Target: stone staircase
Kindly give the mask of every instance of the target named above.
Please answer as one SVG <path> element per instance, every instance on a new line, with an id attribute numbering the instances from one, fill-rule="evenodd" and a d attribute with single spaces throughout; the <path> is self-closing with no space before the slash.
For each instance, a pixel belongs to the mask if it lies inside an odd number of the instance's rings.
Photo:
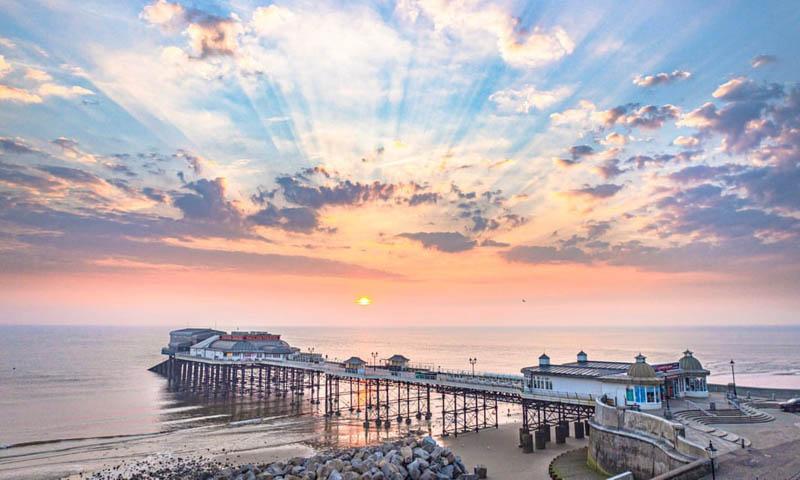
<path id="1" fill-rule="evenodd" d="M 707 411 L 702 409 L 681 411 L 674 414 L 674 419 L 695 430 L 702 433 L 704 437 L 712 439 L 716 438 L 741 446 L 748 447 L 752 444 L 749 439 L 723 429 L 718 426 L 728 424 L 746 424 L 765 423 L 774 421 L 774 416 L 743 403 L 738 409 L 723 409 L 712 411 Z"/>

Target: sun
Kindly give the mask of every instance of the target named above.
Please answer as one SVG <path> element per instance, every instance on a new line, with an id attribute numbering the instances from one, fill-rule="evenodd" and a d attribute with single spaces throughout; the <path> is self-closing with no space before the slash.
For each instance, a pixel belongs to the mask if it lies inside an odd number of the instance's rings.
<path id="1" fill-rule="evenodd" d="M 356 300 L 356 303 L 361 306 L 368 306 L 373 302 L 370 298 L 366 296 L 362 296 Z"/>

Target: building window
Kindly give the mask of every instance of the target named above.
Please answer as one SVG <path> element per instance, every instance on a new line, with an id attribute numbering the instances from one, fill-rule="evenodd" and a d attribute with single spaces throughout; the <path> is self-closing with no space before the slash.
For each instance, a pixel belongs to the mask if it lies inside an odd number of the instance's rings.
<path id="1" fill-rule="evenodd" d="M 645 389 L 643 386 L 635 386 L 635 399 L 637 403 L 644 403 L 646 402 L 646 398 Z"/>
<path id="2" fill-rule="evenodd" d="M 626 388 L 626 399 L 628 402 L 633 403 L 634 401 L 634 391 L 631 387 L 627 387 L 629 388 Z"/>
<path id="3" fill-rule="evenodd" d="M 537 376 L 533 376 L 529 382 L 530 388 L 537 389 L 545 389 L 552 390 L 552 382 L 550 378 L 546 377 Z"/>

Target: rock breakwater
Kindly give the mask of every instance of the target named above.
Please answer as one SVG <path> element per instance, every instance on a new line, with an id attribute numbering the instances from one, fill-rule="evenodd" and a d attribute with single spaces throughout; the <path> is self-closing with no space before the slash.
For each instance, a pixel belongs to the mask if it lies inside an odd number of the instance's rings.
<path id="1" fill-rule="evenodd" d="M 181 460 L 177 462 L 143 462 L 139 465 L 127 465 L 125 469 L 107 469 L 90 477 L 97 480 L 116 479 L 146 480 L 158 478 L 166 480 L 177 479 L 204 480 L 420 480 L 469 480 L 479 478 L 469 473 L 459 457 L 451 449 L 438 445 L 433 438 L 427 436 L 420 438 L 411 437 L 378 445 L 320 453 L 310 457 L 296 457 L 289 460 L 263 464 L 251 464 L 236 466 L 224 465 L 205 459 Z"/>

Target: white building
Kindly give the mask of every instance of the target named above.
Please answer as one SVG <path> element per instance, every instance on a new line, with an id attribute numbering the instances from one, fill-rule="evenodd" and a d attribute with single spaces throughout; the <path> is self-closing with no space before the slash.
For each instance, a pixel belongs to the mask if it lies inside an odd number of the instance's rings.
<path id="1" fill-rule="evenodd" d="M 539 365 L 522 369 L 524 376 L 523 391 L 530 394 L 563 395 L 590 395 L 596 398 L 605 396 L 619 406 L 634 406 L 644 410 L 661 408 L 664 396 L 681 397 L 685 396 L 702 397 L 708 396 L 706 381 L 709 372 L 703 369 L 699 361 L 687 350 L 678 362 L 652 366 L 646 363 L 646 358 L 639 353 L 634 363 L 603 361 L 589 361 L 586 353 L 582 351 L 578 353 L 576 362 L 558 365 L 551 364 L 548 356 L 544 354 L 539 357 Z"/>
<path id="2" fill-rule="evenodd" d="M 285 360 L 299 352 L 298 348 L 292 347 L 286 342 L 280 339 L 280 335 L 272 334 L 268 332 L 233 332 L 230 334 L 214 335 L 190 347 L 189 354 L 192 356 L 216 360 L 246 361 L 267 360 Z"/>

